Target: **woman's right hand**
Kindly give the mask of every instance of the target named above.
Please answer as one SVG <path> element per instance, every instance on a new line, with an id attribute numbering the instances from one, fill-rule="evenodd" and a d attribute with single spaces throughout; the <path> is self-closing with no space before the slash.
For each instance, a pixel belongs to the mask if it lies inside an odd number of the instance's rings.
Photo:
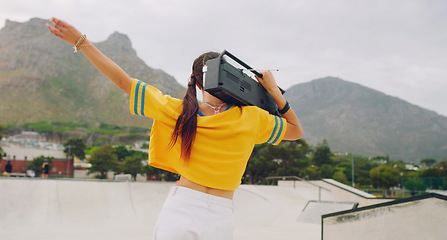
<path id="1" fill-rule="evenodd" d="M 52 34 L 61 39 L 69 44 L 74 45 L 75 45 L 77 41 L 82 35 L 83 34 L 74 27 L 66 22 L 59 19 L 53 17 L 50 20 L 51 25 L 47 23 L 46 26 Z"/>
<path id="2" fill-rule="evenodd" d="M 269 93 L 272 96 L 278 107 L 278 109 L 283 109 L 287 102 L 286 100 L 277 86 L 275 79 L 273 75 L 270 71 L 262 72 L 261 73 L 264 77 L 260 78 L 255 75 L 257 79 Z M 286 113 L 282 114 L 281 118 L 282 117 L 286 119 L 287 123 L 287 127 L 286 132 L 283 139 L 286 140 L 296 140 L 302 137 L 303 133 L 302 127 L 294 111 L 290 108 Z"/>

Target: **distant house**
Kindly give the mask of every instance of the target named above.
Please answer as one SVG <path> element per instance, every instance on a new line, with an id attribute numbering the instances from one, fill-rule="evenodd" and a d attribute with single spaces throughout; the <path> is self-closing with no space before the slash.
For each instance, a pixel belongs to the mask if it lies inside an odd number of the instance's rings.
<path id="1" fill-rule="evenodd" d="M 420 169 L 418 167 L 412 164 L 406 164 L 405 167 L 406 170 L 412 170 L 417 171 Z"/>
<path id="2" fill-rule="evenodd" d="M 0 161 L 0 172 L 3 172 L 8 160 L 10 160 L 12 165 L 12 169 L 14 173 L 26 173 L 26 167 L 27 163 L 31 161 L 35 158 L 42 156 L 46 156 L 53 157 L 53 163 L 52 167 L 50 171 L 50 176 L 66 176 L 67 174 L 72 177 L 73 173 L 73 159 L 67 159 L 66 154 L 61 150 L 49 150 L 45 149 L 29 148 L 16 145 L 3 145 L 2 147 L 7 156 Z"/>

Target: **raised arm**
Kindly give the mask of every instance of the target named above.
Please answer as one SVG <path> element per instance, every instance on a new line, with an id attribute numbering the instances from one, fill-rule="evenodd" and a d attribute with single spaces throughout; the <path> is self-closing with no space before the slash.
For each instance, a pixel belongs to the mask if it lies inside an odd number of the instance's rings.
<path id="1" fill-rule="evenodd" d="M 273 98 L 278 106 L 278 109 L 282 110 L 285 106 L 287 102 L 281 93 L 277 85 L 273 75 L 269 70 L 265 72 L 260 72 L 263 74 L 263 78 L 260 78 L 255 75 L 257 79 L 270 94 Z M 287 120 L 287 129 L 283 139 L 286 140 L 296 140 L 302 137 L 303 134 L 303 130 L 298 118 L 292 108 L 291 108 L 281 116 Z"/>
<path id="2" fill-rule="evenodd" d="M 129 77 L 125 71 L 114 62 L 103 54 L 87 39 L 86 39 L 81 43 L 79 48 L 88 60 L 104 75 L 112 81 L 125 92 L 130 95 L 132 83 L 133 79 Z M 55 18 L 51 18 L 50 21 L 51 24 L 46 24 L 47 27 L 52 34 L 66 42 L 74 46 L 78 40 L 82 36 L 81 32 L 71 25 L 61 20 Z"/>

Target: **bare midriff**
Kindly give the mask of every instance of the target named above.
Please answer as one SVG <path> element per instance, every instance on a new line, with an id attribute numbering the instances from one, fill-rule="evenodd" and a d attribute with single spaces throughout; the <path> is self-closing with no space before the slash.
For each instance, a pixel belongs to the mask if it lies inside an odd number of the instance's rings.
<path id="1" fill-rule="evenodd" d="M 231 199 L 233 199 L 234 191 L 235 190 L 225 190 L 212 188 L 201 185 L 193 182 L 189 180 L 182 176 L 181 176 L 180 180 L 177 182 L 177 186 L 187 187 L 188 188 L 205 193 L 216 196 Z"/>

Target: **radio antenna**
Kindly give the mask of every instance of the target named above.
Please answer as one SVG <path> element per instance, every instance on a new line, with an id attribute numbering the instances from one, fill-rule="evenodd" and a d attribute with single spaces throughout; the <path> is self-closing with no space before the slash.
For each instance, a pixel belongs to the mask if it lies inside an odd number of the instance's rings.
<path id="1" fill-rule="evenodd" d="M 279 69 L 243 69 L 241 70 L 256 71 L 260 72 L 267 71 L 279 71 Z"/>

